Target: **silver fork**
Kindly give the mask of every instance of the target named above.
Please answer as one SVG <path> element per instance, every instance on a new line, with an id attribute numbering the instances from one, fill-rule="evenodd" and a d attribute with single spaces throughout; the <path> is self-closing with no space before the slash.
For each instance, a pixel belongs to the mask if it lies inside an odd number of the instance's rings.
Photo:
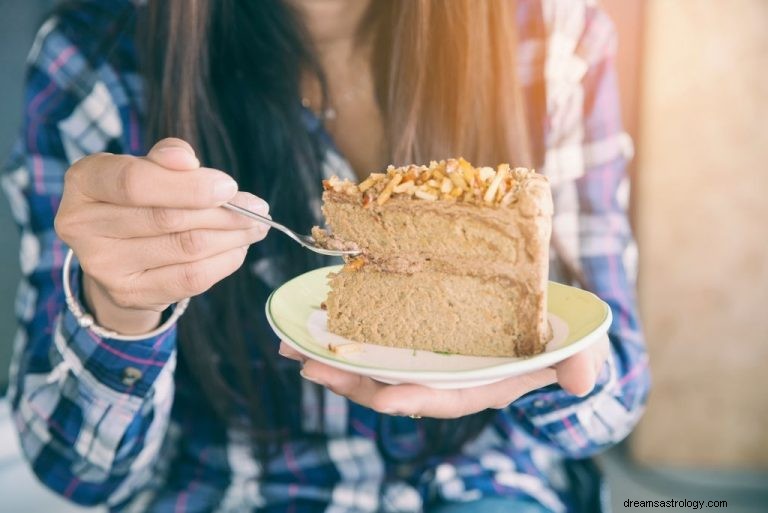
<path id="1" fill-rule="evenodd" d="M 292 239 L 304 247 L 310 250 L 320 254 L 332 256 L 353 256 L 359 254 L 361 251 L 353 250 L 333 250 L 324 248 L 318 245 L 314 238 L 308 235 L 299 234 L 281 224 L 276 222 L 271 219 L 234 204 L 227 202 L 222 207 L 270 226 L 286 234 Z"/>

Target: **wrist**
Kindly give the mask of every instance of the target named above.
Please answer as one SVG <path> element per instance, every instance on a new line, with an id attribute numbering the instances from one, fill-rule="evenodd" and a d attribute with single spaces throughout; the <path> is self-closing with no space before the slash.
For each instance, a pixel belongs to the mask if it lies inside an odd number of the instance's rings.
<path id="1" fill-rule="evenodd" d="M 115 303 L 102 286 L 92 278 L 84 273 L 82 277 L 82 298 L 87 310 L 91 312 L 94 319 L 99 325 L 110 330 L 127 335 L 135 335 L 150 332 L 161 324 L 162 313 L 156 311 L 122 307 Z"/>
<path id="2" fill-rule="evenodd" d="M 72 263 L 75 256 L 71 248 L 65 254 L 62 270 L 62 286 L 67 309 L 79 327 L 89 330 L 97 336 L 106 339 L 126 341 L 140 341 L 156 337 L 170 330 L 184 313 L 190 302 L 189 297 L 176 303 L 170 308 L 168 317 L 164 319 L 161 313 L 139 309 L 132 309 L 121 306 L 111 299 L 107 291 L 99 287 L 97 280 L 83 279 L 84 273 L 73 272 Z M 90 301 L 100 309 L 101 316 L 117 328 L 127 331 L 120 332 L 113 328 L 108 328 L 96 322 L 93 310 L 85 310 L 83 299 L 86 295 L 83 290 L 87 285 L 90 291 Z M 157 326 L 143 331 L 139 331 L 147 326 Z M 70 315 L 65 315 L 64 320 L 70 319 Z M 72 277 L 76 278 L 73 288 Z"/>

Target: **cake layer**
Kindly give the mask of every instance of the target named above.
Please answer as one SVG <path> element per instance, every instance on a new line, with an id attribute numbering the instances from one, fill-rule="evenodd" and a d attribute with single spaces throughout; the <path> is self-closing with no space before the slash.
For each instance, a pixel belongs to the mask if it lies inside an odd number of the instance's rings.
<path id="1" fill-rule="evenodd" d="M 483 278 L 430 271 L 409 274 L 381 272 L 367 265 L 355 270 L 348 266 L 330 278 L 331 291 L 326 300 L 329 317 L 328 324 L 330 331 L 354 340 L 394 347 L 409 348 L 468 355 L 489 356 L 531 355 L 540 352 L 550 337 L 550 330 L 546 317 L 545 293 L 505 278 Z"/>
<path id="2" fill-rule="evenodd" d="M 413 201 L 405 198 L 394 198 L 382 206 L 375 205 L 365 208 L 352 198 L 342 194 L 326 192 L 324 196 L 323 213 L 333 234 L 339 240 L 352 241 L 366 254 L 378 258 L 382 258 L 393 255 L 413 259 L 441 258 L 446 260 L 482 258 L 492 254 L 501 256 L 502 260 L 511 265 L 519 265 L 536 261 L 542 245 L 548 243 L 549 225 L 537 222 L 538 216 L 525 217 L 516 210 L 504 208 L 483 207 L 454 203 Z"/>
<path id="3" fill-rule="evenodd" d="M 548 245 L 552 204 L 551 195 L 546 178 L 531 171 L 518 169 L 514 173 L 507 171 L 505 183 L 496 193 L 509 189 L 502 197 L 501 202 L 486 202 L 482 200 L 483 188 L 479 186 L 472 193 L 467 190 L 468 199 L 452 197 L 450 191 L 431 201 L 402 191 L 386 195 L 386 187 L 378 193 L 387 179 L 384 174 L 374 186 L 355 185 L 349 182 L 329 181 L 323 197 L 323 213 L 336 241 L 352 241 L 364 252 L 379 257 L 391 254 L 455 257 L 464 256 L 471 258 L 486 255 L 490 252 L 503 254 L 504 258 L 517 261 L 519 251 L 525 251 L 530 260 L 538 260 L 538 253 Z M 391 172 L 392 178 L 400 187 L 419 182 L 406 181 L 409 172 L 419 177 L 430 172 L 427 168 L 418 175 L 408 167 L 406 173 Z M 431 172 L 437 173 L 449 166 L 443 164 Z M 499 176 L 506 167 L 499 166 Z M 421 187 L 428 187 L 429 179 Z M 388 198 L 383 202 L 378 201 L 384 197 Z"/>

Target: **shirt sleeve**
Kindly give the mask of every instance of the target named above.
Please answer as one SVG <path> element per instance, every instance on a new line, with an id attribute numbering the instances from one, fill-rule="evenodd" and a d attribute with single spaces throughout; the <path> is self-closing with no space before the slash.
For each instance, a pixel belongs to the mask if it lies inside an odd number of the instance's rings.
<path id="1" fill-rule="evenodd" d="M 49 19 L 40 30 L 29 57 L 22 133 L 2 176 L 2 183 L 21 233 L 21 264 L 23 277 L 18 290 L 16 310 L 20 324 L 12 360 L 9 395 L 23 451 L 39 479 L 55 492 L 84 505 L 119 502 L 149 481 L 168 426 L 174 390 L 173 374 L 175 363 L 176 327 L 154 337 L 132 342 L 100 338 L 91 331 L 80 327 L 65 305 L 61 277 L 65 247 L 54 231 L 54 217 L 60 202 L 65 172 L 72 162 L 89 153 L 122 150 L 124 125 L 104 65 L 92 62 L 61 29 L 61 19 Z M 79 282 L 76 269 L 72 280 L 75 285 Z"/>
<path id="2" fill-rule="evenodd" d="M 572 190 L 560 194 L 574 198 L 565 212 L 554 213 L 563 216 L 573 216 L 577 239 L 575 260 L 580 266 L 586 286 L 610 306 L 614 318 L 609 329 L 611 354 L 600 374 L 595 389 L 584 398 L 572 396 L 555 384 L 526 395 L 511 405 L 509 414 L 533 436 L 567 456 L 577 458 L 589 456 L 625 438 L 640 419 L 650 385 L 646 349 L 638 321 L 634 293 L 634 276 L 633 265 L 634 245 L 625 206 L 628 189 L 626 166 L 632 147 L 622 129 L 615 66 L 615 34 L 610 20 L 599 10 L 588 11 L 585 31 L 577 50 L 589 65 L 581 82 L 583 90 L 583 133 L 582 152 L 585 169 L 583 175 L 572 183 L 562 185 Z M 556 211 L 559 205 L 569 205 L 564 201 L 556 202 Z"/>

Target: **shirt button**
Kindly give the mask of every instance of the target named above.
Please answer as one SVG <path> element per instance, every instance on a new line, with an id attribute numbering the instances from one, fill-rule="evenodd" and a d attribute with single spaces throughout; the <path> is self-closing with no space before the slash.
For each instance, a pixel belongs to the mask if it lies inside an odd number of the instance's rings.
<path id="1" fill-rule="evenodd" d="M 143 374 L 140 370 L 134 367 L 125 367 L 122 372 L 122 377 L 121 382 L 126 386 L 131 386 L 135 384 L 138 380 L 142 378 Z"/>
<path id="2" fill-rule="evenodd" d="M 533 404 L 535 408 L 537 408 L 539 409 L 544 407 L 545 406 L 545 402 L 543 400 L 539 399 L 537 400 L 535 400 Z"/>

